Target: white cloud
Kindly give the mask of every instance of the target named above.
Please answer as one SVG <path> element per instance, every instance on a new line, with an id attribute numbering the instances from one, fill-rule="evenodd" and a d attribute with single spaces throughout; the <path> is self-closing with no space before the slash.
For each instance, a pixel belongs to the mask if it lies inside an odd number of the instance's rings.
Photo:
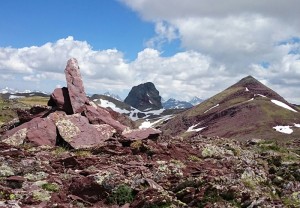
<path id="1" fill-rule="evenodd" d="M 8 47 L 4 48 L 0 48 L 0 73 L 11 74 L 22 76 L 22 80 L 30 82 L 38 82 L 45 80 L 64 81 L 64 70 L 67 60 L 72 57 L 76 57 L 80 64 L 82 74 L 84 78 L 93 80 L 98 83 L 94 88 L 101 88 L 101 83 L 103 79 L 113 80 L 116 82 L 120 82 L 124 85 L 131 79 L 132 75 L 129 70 L 128 65 L 124 60 L 121 52 L 115 49 L 109 49 L 100 51 L 96 51 L 85 41 L 78 41 L 71 36 L 64 39 L 61 39 L 53 43 L 47 43 L 41 46 L 35 46 L 20 48 L 12 48 Z M 85 87 L 89 88 L 89 82 L 87 82 Z M 54 82 L 53 87 L 57 84 Z M 6 77 L 2 77 L 3 80 Z"/>
<path id="2" fill-rule="evenodd" d="M 178 38 L 178 32 L 175 26 L 172 25 L 164 22 L 162 21 L 158 21 L 155 26 L 155 30 L 156 36 L 152 38 L 146 42 L 146 46 L 150 48 L 156 48 L 161 49 L 162 45 L 166 43 L 169 43 L 174 40 Z"/>
<path id="3" fill-rule="evenodd" d="M 164 98 L 174 97 L 180 99 L 189 99 L 195 95 L 203 98 L 207 98 L 217 93 L 226 88 L 248 74 L 248 71 L 244 71 L 234 74 L 229 70 L 225 64 L 217 62 L 210 56 L 195 50 L 190 50 L 165 57 L 163 53 L 155 49 L 147 48 L 140 52 L 135 60 L 130 62 L 125 60 L 122 53 L 115 49 L 110 49 L 98 51 L 93 49 L 87 42 L 75 40 L 71 37 L 70 37 L 51 43 L 47 43 L 41 46 L 35 46 L 23 48 L 0 48 L 0 81 L 0 88 L 7 86 L 14 88 L 27 89 L 36 89 L 51 92 L 57 86 L 66 86 L 65 82 L 64 69 L 67 61 L 70 57 L 74 57 L 78 59 L 85 86 L 87 92 L 100 93 L 105 91 L 109 91 L 126 96 L 132 86 L 137 85 L 141 83 L 150 81 L 154 83 Z M 260 80 L 265 80 L 266 84 L 282 94 L 291 101 L 299 103 L 299 96 L 294 96 L 299 88 L 300 72 L 300 67 L 299 54 L 284 54 L 277 62 L 271 63 L 266 69 L 258 64 L 249 65 L 248 69 Z M 277 45 L 279 51 L 287 52 L 286 48 L 298 49 L 297 43 L 288 43 Z"/>
<path id="4" fill-rule="evenodd" d="M 299 14 L 300 1 L 296 0 L 274 0 L 270 1 L 266 0 L 213 0 L 189 0 L 185 1 L 179 0 L 119 0 L 140 14 L 144 20 L 153 22 L 156 26 L 156 36 L 149 41 L 155 43 L 156 40 L 166 40 L 157 43 L 165 44 L 177 38 L 180 42 L 183 49 L 201 54 L 206 57 L 210 57 L 209 62 L 210 64 L 209 71 L 217 69 L 215 74 L 210 73 L 214 78 L 211 85 L 206 82 L 196 82 L 189 76 L 185 74 L 180 74 L 184 79 L 188 79 L 202 90 L 202 85 L 210 85 L 212 92 L 226 87 L 228 77 L 232 78 L 232 84 L 248 74 L 252 75 L 260 80 L 264 80 L 268 85 L 284 95 L 289 101 L 300 103 L 299 91 L 300 87 L 300 82 L 299 75 L 300 71 L 298 54 L 300 53 L 299 45 L 300 41 L 300 12 Z M 168 38 L 167 29 L 157 30 L 161 28 L 172 28 L 172 38 Z M 227 76 L 218 75 L 221 66 L 223 69 L 222 73 Z M 297 37 L 296 41 L 290 41 Z M 202 76 L 207 77 L 205 73 Z"/>

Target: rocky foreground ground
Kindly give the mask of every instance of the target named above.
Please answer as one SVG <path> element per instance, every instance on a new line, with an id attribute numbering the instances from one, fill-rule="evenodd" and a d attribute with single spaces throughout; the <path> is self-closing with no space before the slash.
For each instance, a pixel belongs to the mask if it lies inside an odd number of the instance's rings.
<path id="1" fill-rule="evenodd" d="M 111 138 L 103 147 L 81 150 L 68 150 L 62 147 L 47 148 L 28 146 L 17 147 L 2 143 L 0 145 L 0 207 L 152 207 L 300 207 L 300 171 L 299 152 L 300 148 L 296 141 L 279 145 L 273 142 L 262 140 L 253 140 L 241 143 L 236 141 L 220 138 L 207 138 L 197 137 L 186 140 L 161 136 L 157 140 L 147 139 L 128 142 L 121 142 L 116 138 Z"/>

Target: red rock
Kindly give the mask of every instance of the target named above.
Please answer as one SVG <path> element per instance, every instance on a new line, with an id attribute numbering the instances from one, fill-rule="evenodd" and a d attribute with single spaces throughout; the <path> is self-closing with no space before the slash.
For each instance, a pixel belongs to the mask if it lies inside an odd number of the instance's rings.
<path id="1" fill-rule="evenodd" d="M 68 89 L 65 87 L 61 88 L 56 88 L 53 92 L 50 97 L 50 99 L 48 102 L 48 106 L 56 107 L 57 109 L 65 111 L 67 114 L 71 114 L 73 113 L 73 109 L 72 108 L 70 99 Z"/>
<path id="2" fill-rule="evenodd" d="M 28 122 L 8 131 L 4 134 L 2 138 L 3 138 L 2 142 L 15 146 L 17 146 L 21 145 L 25 142 L 27 142 L 31 143 L 35 145 L 42 145 L 55 146 L 56 142 L 56 128 L 52 120 L 48 118 L 38 118 L 40 117 L 32 119 Z"/>
<path id="3" fill-rule="evenodd" d="M 56 127 L 52 120 L 51 120 L 47 118 L 36 118 L 32 120 L 31 120 L 25 141 L 28 142 L 33 143 L 37 145 L 44 145 L 51 146 L 55 146 L 56 142 L 56 138 L 57 136 L 56 131 Z"/>
<path id="4" fill-rule="evenodd" d="M 152 128 L 147 128 L 145 129 L 135 129 L 126 131 L 122 133 L 122 137 L 123 136 L 127 139 L 134 141 L 135 140 L 140 140 L 149 138 L 154 137 L 154 138 L 158 136 L 161 132 L 162 131 Z"/>
<path id="5" fill-rule="evenodd" d="M 37 117 L 41 117 L 45 114 L 51 110 L 46 106 L 34 106 L 29 110 L 18 109 L 16 110 L 19 120 L 20 124 L 27 122 Z"/>
<path id="6" fill-rule="evenodd" d="M 100 185 L 97 183 L 90 177 L 75 177 L 77 178 L 73 178 L 71 183 L 69 187 L 69 192 L 73 195 L 80 197 L 82 199 L 91 203 L 94 203 L 103 199 L 106 197 L 107 197 L 107 193 L 105 189 Z"/>
<path id="7" fill-rule="evenodd" d="M 20 182 L 24 182 L 26 179 L 24 177 L 20 176 L 11 176 L 5 179 L 8 181 L 13 181 Z"/>
<path id="8" fill-rule="evenodd" d="M 90 124 L 87 118 L 78 114 L 62 116 L 58 114 L 58 119 L 54 122 L 62 139 L 76 149 L 93 147 L 94 146 L 99 146 L 103 145 L 106 140 L 113 134 L 115 130 L 111 127 L 107 125 L 97 126 Z"/>
<path id="9" fill-rule="evenodd" d="M 85 115 L 88 119 L 90 123 L 95 124 L 107 124 L 111 126 L 117 130 L 117 132 L 121 133 L 128 127 L 124 125 L 114 119 L 108 111 L 102 108 L 93 106 L 91 105 L 86 105 L 85 108 L 84 113 Z"/>
<path id="10" fill-rule="evenodd" d="M 78 64 L 77 59 L 73 58 L 69 60 L 68 61 L 65 71 L 66 78 L 69 95 L 73 111 L 73 113 L 80 113 L 83 111 L 85 103 L 86 104 L 88 104 L 88 99 L 85 93 L 81 75 Z"/>

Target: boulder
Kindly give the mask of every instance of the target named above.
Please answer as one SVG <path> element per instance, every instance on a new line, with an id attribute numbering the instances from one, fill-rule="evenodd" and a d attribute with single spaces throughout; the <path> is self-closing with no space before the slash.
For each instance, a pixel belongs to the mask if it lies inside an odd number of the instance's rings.
<path id="1" fill-rule="evenodd" d="M 102 108 L 95 106 L 90 105 L 86 105 L 85 107 L 84 114 L 87 118 L 91 124 L 107 124 L 111 126 L 117 130 L 117 132 L 121 133 L 127 128 L 128 128 L 127 126 L 123 125 L 119 122 L 113 118 L 109 112 L 103 108 Z"/>
<path id="2" fill-rule="evenodd" d="M 152 128 L 146 128 L 144 129 L 135 129 L 124 131 L 122 134 L 122 136 L 128 140 L 134 141 L 136 140 L 140 140 L 149 138 L 150 139 L 157 138 L 161 132 L 162 131 Z"/>
<path id="3" fill-rule="evenodd" d="M 52 120 L 48 118 L 40 118 L 38 117 L 33 119 L 28 122 L 21 125 L 5 133 L 2 138 L 4 143 L 12 145 L 17 146 L 21 145 L 25 143 L 30 143 L 34 145 L 43 146 L 55 146 L 56 142 L 56 128 Z"/>
<path id="4" fill-rule="evenodd" d="M 82 79 L 77 60 L 74 57 L 67 62 L 67 65 L 65 69 L 65 73 L 67 84 L 68 92 L 72 107 L 73 113 L 80 113 L 84 110 L 84 105 L 88 103 L 89 102 L 85 92 L 83 84 Z"/>
<path id="5" fill-rule="evenodd" d="M 56 88 L 51 95 L 49 100 L 48 102 L 48 106 L 56 107 L 57 109 L 65 111 L 67 114 L 71 114 L 73 113 L 73 109 L 72 108 L 70 99 L 68 89 L 65 87 L 61 88 Z"/>
<path id="6" fill-rule="evenodd" d="M 25 140 L 25 142 L 29 142 L 40 146 L 45 146 L 43 145 L 50 146 L 55 146 L 57 134 L 56 133 L 56 127 L 52 120 L 48 118 L 36 118 L 32 120 L 31 120 Z"/>
<path id="7" fill-rule="evenodd" d="M 59 136 L 73 148 L 75 149 L 88 148 L 97 146 L 101 146 L 105 144 L 105 141 L 113 135 L 115 131 L 115 129 L 108 125 L 94 125 L 90 124 L 87 118 L 79 114 L 61 116 L 61 114 L 57 116 L 55 123 L 58 130 Z"/>

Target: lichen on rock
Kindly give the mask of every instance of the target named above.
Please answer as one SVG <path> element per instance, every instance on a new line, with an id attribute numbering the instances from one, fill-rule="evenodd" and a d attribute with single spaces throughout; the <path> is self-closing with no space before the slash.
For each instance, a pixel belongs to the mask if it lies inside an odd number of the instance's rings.
<path id="1" fill-rule="evenodd" d="M 23 144 L 26 137 L 27 132 L 27 128 L 23 128 L 19 130 L 11 136 L 10 136 L 7 138 L 1 141 L 3 142 L 10 145 L 17 146 L 21 145 Z"/>

